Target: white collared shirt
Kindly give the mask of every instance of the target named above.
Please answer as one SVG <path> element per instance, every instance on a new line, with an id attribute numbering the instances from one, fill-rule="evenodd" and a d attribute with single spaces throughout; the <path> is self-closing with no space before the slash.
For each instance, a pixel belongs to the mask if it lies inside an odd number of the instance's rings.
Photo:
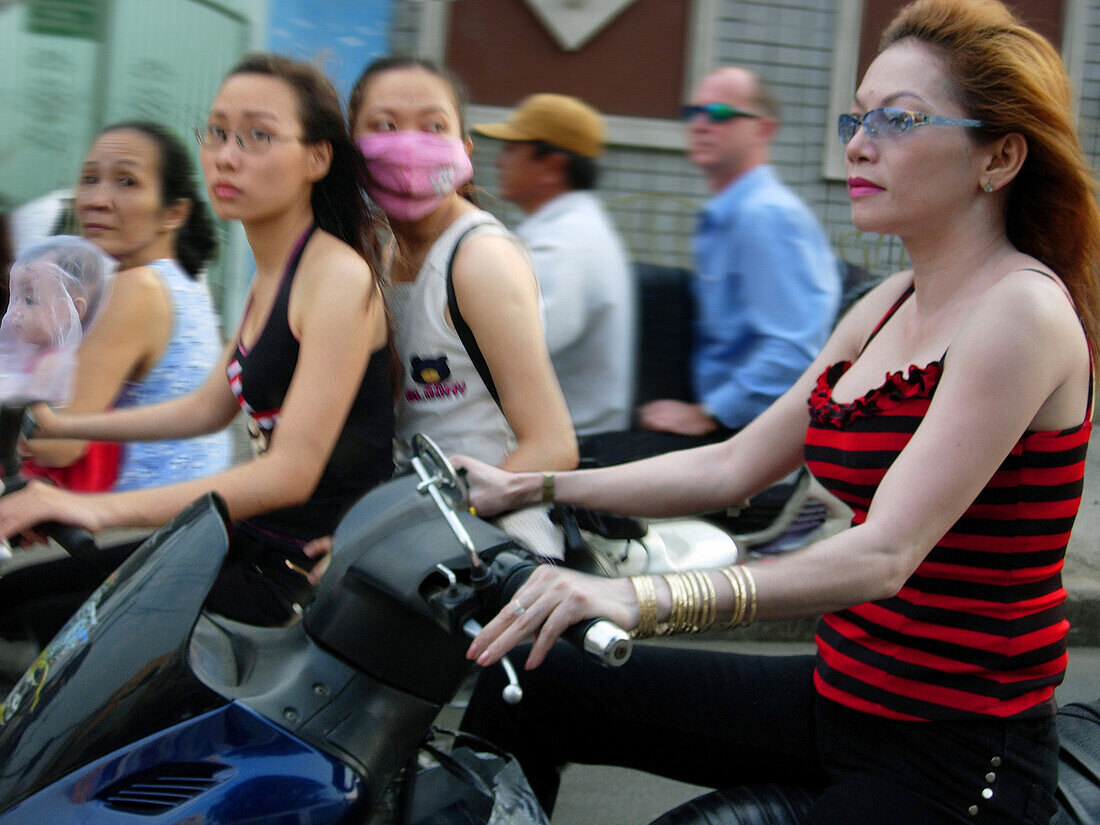
<path id="1" fill-rule="evenodd" d="M 632 415 L 635 360 L 635 290 L 633 274 L 617 232 L 596 195 L 587 191 L 573 191 L 559 196 L 532 213 L 514 230 L 530 247 L 545 307 L 546 331 L 549 351 L 578 436 L 629 428 Z"/>

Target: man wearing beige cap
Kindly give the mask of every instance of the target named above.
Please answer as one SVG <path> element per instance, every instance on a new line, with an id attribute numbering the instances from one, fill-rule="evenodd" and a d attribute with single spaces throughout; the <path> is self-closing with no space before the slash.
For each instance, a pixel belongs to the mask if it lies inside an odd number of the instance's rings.
<path id="1" fill-rule="evenodd" d="M 604 127 L 600 113 L 577 98 L 555 94 L 536 94 L 524 99 L 504 123 L 475 125 L 473 131 L 503 141 L 497 160 L 499 196 L 517 205 L 528 216 L 514 231 L 530 246 L 545 305 L 548 346 L 578 437 L 630 427 L 634 371 L 634 286 L 630 267 L 615 228 L 592 190 L 599 174 L 595 158 L 603 151 Z"/>

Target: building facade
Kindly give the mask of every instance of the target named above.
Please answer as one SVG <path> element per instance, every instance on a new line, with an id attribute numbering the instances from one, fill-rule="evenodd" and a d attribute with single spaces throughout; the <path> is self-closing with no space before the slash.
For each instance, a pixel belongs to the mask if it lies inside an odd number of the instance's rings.
<path id="1" fill-rule="evenodd" d="M 881 275 L 905 266 L 904 253 L 896 239 L 856 232 L 851 225 L 841 149 L 835 136 L 836 116 L 849 107 L 857 75 L 873 55 L 879 31 L 904 0 L 544 0 L 395 0 L 390 44 L 394 53 L 424 55 L 447 62 L 463 76 L 464 65 L 483 75 L 513 76 L 518 65 L 544 60 L 547 71 L 527 68 L 525 92 L 552 91 L 581 94 L 587 82 L 601 98 L 593 103 L 609 114 L 611 144 L 603 160 L 600 192 L 610 206 L 636 261 L 689 266 L 694 211 L 708 194 L 697 171 L 684 159 L 682 125 L 671 117 L 617 115 L 609 105 L 648 94 L 663 74 L 674 74 L 684 97 L 696 80 L 718 65 L 739 64 L 755 70 L 767 81 L 781 103 L 783 124 L 774 145 L 773 162 L 781 177 L 815 210 L 841 258 Z M 1095 0 L 1009 0 L 1026 19 L 1058 45 L 1074 82 L 1081 139 L 1094 168 L 1100 164 L 1100 3 Z M 568 61 L 544 58 L 553 48 L 576 59 L 617 37 L 634 38 L 642 61 L 629 66 L 617 56 L 593 73 L 590 62 L 577 59 L 578 71 L 570 72 Z M 474 7 L 480 7 L 483 21 L 510 15 L 511 30 L 530 42 L 500 49 L 500 38 L 473 44 L 481 58 L 471 60 L 469 40 L 481 33 L 470 26 Z M 493 101 L 492 82 L 482 75 L 473 86 L 471 121 L 498 119 L 505 106 L 523 96 L 511 83 L 513 101 Z M 492 141 L 481 140 L 475 148 L 476 183 L 493 192 Z M 654 20 L 659 34 L 682 39 L 682 61 L 670 60 L 666 51 L 652 47 Z M 486 205 L 509 222 L 519 217 L 514 209 L 489 197 Z M 683 19 L 678 27 L 668 22 L 673 11 Z M 594 24 L 583 32 L 584 15 Z"/>

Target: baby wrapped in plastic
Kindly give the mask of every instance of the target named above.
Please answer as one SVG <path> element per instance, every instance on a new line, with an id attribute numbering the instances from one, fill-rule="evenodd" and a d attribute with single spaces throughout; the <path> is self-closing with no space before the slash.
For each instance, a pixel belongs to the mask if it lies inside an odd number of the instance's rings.
<path id="1" fill-rule="evenodd" d="M 40 401 L 63 406 L 70 400 L 76 363 L 76 351 L 90 330 L 106 301 L 117 263 L 93 244 L 78 237 L 61 235 L 52 237 L 28 248 L 13 263 L 10 274 L 10 296 L 8 308 L 0 322 L 0 404 L 18 406 Z"/>

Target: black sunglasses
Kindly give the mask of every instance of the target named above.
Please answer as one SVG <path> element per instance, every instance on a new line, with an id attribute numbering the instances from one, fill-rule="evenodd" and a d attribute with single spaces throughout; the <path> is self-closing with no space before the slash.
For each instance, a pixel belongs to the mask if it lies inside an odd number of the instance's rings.
<path id="1" fill-rule="evenodd" d="M 682 107 L 681 116 L 683 120 L 690 121 L 700 114 L 705 114 L 710 123 L 723 123 L 740 117 L 753 118 L 760 118 L 762 115 L 742 110 L 729 104 L 719 103 L 712 103 L 701 105 L 686 105 Z"/>

